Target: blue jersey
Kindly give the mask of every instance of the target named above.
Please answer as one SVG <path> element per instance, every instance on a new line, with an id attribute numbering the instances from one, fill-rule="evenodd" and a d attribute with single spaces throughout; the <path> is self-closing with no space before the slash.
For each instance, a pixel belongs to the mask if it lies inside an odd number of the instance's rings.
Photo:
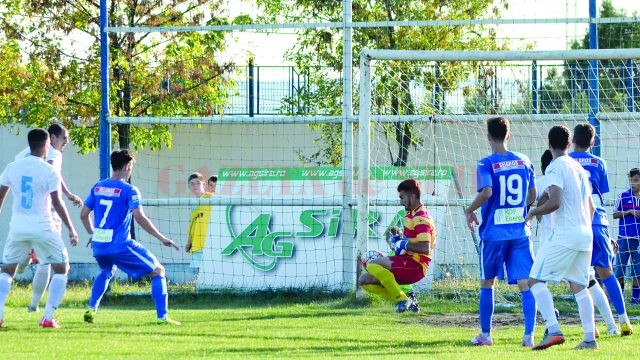
<path id="1" fill-rule="evenodd" d="M 100 181 L 93 186 L 90 193 L 85 201 L 84 205 L 94 211 L 94 222 L 95 230 L 92 239 L 93 256 L 97 256 L 118 253 L 127 250 L 128 246 L 135 242 L 131 239 L 130 232 L 130 228 L 134 209 L 141 208 L 139 190 L 135 187 L 122 180 L 112 180 L 109 179 Z"/>
<path id="2" fill-rule="evenodd" d="M 619 219 L 619 231 L 618 236 L 624 238 L 636 238 L 640 237 L 640 219 L 631 214 L 628 214 Z M 615 210 L 613 211 L 619 212 L 633 210 L 637 211 L 640 210 L 640 198 L 635 196 L 632 189 L 628 189 L 618 195 L 615 205 Z"/>
<path id="3" fill-rule="evenodd" d="M 519 239 L 530 236 L 530 229 L 524 225 L 524 218 L 526 214 L 526 201 L 528 190 L 535 187 L 535 178 L 533 165 L 526 155 L 514 152 L 507 152 L 503 154 L 494 153 L 480 160 L 477 164 L 477 192 L 488 186 L 492 187 L 492 196 L 483 204 L 481 209 L 482 221 L 479 230 L 482 241 L 499 241 Z"/>
<path id="4" fill-rule="evenodd" d="M 597 225 L 608 226 L 609 224 L 606 210 L 604 204 L 603 195 L 610 192 L 605 161 L 599 157 L 586 152 L 571 152 L 568 155 L 577 161 L 589 174 L 589 180 L 591 184 L 593 201 L 595 206 L 595 213 L 592 221 L 592 225 Z"/>

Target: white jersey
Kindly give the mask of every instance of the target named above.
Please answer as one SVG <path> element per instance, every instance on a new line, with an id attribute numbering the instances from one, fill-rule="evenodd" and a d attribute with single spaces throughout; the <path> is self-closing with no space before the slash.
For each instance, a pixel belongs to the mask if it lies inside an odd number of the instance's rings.
<path id="1" fill-rule="evenodd" d="M 539 221 L 537 232 L 537 236 L 541 243 L 549 240 L 552 233 L 551 228 L 551 217 L 548 215 L 542 215 Z M 549 178 L 544 175 L 540 177 L 536 177 L 537 201 L 538 201 L 542 198 L 544 194 L 548 193 L 549 182 Z"/>
<path id="2" fill-rule="evenodd" d="M 58 150 L 51 146 L 50 147 L 47 156 L 45 159 L 45 161 L 53 165 L 54 169 L 61 174 L 62 166 L 62 153 Z M 16 155 L 14 160 L 16 161 L 27 157 L 31 155 L 31 151 L 29 147 L 27 147 Z"/>
<path id="3" fill-rule="evenodd" d="M 10 234 L 37 234 L 43 231 L 56 229 L 51 210 L 51 200 L 50 193 L 59 190 L 61 182 L 61 176 L 52 166 L 41 158 L 34 156 L 30 156 L 8 164 L 0 176 L 0 185 L 7 186 L 13 191 L 13 205 L 10 226 Z"/>
<path id="4" fill-rule="evenodd" d="M 557 186 L 563 190 L 562 200 L 559 209 L 545 216 L 549 216 L 549 224 L 551 231 L 551 241 L 570 249 L 581 251 L 592 251 L 592 219 L 589 209 L 589 200 L 591 196 L 591 188 L 589 182 L 589 175 L 580 164 L 568 156 L 560 156 L 552 161 L 546 170 L 545 176 L 548 186 Z"/>

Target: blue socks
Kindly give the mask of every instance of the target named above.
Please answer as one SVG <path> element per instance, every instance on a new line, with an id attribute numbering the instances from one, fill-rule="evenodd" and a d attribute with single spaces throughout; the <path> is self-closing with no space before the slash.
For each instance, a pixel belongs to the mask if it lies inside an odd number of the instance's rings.
<path id="1" fill-rule="evenodd" d="M 615 276 L 610 276 L 606 279 L 602 281 L 607 291 L 609 297 L 618 315 L 626 314 L 626 311 L 623 294 L 620 285 Z"/>
<path id="2" fill-rule="evenodd" d="M 528 291 L 521 291 L 522 304 L 522 308 L 524 320 L 524 335 L 532 335 L 534 331 L 536 320 L 537 311 L 536 306 L 535 299 L 531 291 L 527 290 Z"/>
<path id="3" fill-rule="evenodd" d="M 480 288 L 479 305 L 479 315 L 481 331 L 484 333 L 490 334 L 492 325 L 492 318 L 494 311 L 494 293 L 492 288 Z"/>
<path id="4" fill-rule="evenodd" d="M 168 311 L 168 296 L 166 278 L 163 276 L 154 276 L 151 280 L 151 295 L 156 307 L 157 315 L 157 319 L 165 319 L 167 315 Z"/>
<path id="5" fill-rule="evenodd" d="M 99 305 L 101 300 L 105 293 L 107 289 L 109 282 L 113 276 L 113 270 L 109 270 L 107 271 L 102 271 L 95 279 L 93 284 L 90 298 L 89 303 L 89 307 L 96 311 Z"/>

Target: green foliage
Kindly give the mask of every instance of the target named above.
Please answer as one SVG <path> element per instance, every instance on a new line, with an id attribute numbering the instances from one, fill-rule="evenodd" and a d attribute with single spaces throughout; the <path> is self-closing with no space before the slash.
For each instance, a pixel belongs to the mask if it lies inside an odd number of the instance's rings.
<path id="1" fill-rule="evenodd" d="M 35 2 L 26 0 L 0 0 L 0 29 L 6 36 L 0 40 L 3 56 L 0 60 L 3 70 L 0 76 L 0 124 L 20 123 L 29 126 L 46 126 L 54 117 L 62 121 L 70 128 L 72 141 L 84 152 L 97 148 L 97 124 L 100 108 L 100 82 L 99 9 L 96 2 L 88 0 Z M 225 32 L 151 33 L 109 33 L 110 79 L 110 114 L 114 116 L 204 116 L 218 113 L 227 102 L 227 88 L 235 84 L 227 78 L 233 64 L 220 64 L 214 56 L 226 47 Z M 229 20 L 220 16 L 222 1 L 179 0 L 170 2 L 113 0 L 108 2 L 109 26 L 179 26 L 204 24 L 229 24 Z M 163 125 L 143 126 L 114 125 L 112 142 L 118 141 L 120 147 L 149 148 L 153 150 L 172 144 L 170 127 Z"/>
<path id="2" fill-rule="evenodd" d="M 301 95 L 310 114 L 341 115 L 341 109 L 341 84 L 338 79 L 343 66 L 342 29 L 303 29 L 298 32 L 298 40 L 287 54 L 288 59 L 293 61 L 302 72 L 308 72 L 311 91 Z M 503 49 L 504 45 L 499 44 L 492 29 L 481 26 L 441 26 L 437 27 L 403 27 L 357 28 L 353 30 L 353 66 L 358 67 L 359 55 L 362 48 L 417 50 L 484 50 Z M 462 0 L 366 1 L 355 0 L 352 5 L 354 22 L 454 19 L 475 19 L 485 17 L 498 17 L 507 4 L 504 0 Z M 415 109 L 416 102 L 409 89 L 417 85 L 429 90 L 433 85 L 435 80 L 434 67 L 419 67 L 403 62 L 388 62 L 381 66 L 380 74 L 389 74 L 374 85 L 372 102 L 376 113 L 393 115 L 423 113 L 431 113 L 435 109 Z M 342 22 L 342 1 L 336 0 L 257 0 L 265 12 L 262 22 Z M 339 124 L 312 125 L 319 135 L 316 141 L 321 147 L 314 155 L 300 157 L 310 163 L 338 165 L 340 159 L 341 131 Z M 395 154 L 388 160 L 392 165 L 405 166 L 409 149 L 421 141 L 413 133 L 411 123 L 384 124 L 389 137 L 389 146 L 395 148 Z M 455 86 L 464 72 L 458 63 L 441 64 L 442 73 L 438 80 L 444 88 Z M 322 81 L 331 81 L 331 86 L 321 86 Z M 397 66 L 396 72 L 389 70 Z"/>

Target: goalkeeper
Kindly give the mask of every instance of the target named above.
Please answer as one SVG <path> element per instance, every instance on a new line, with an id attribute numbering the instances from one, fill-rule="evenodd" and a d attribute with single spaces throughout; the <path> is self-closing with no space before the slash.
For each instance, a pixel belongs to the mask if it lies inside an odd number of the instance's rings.
<path id="1" fill-rule="evenodd" d="M 396 226 L 393 226 L 388 229 L 388 233 L 387 242 L 391 249 L 389 256 L 395 256 L 395 252 L 394 243 L 405 238 L 400 228 Z M 413 284 L 406 284 L 404 285 L 399 285 L 400 288 L 407 296 L 412 302 L 412 304 L 409 309 L 414 312 L 420 312 L 420 308 L 416 294 L 413 291 Z"/>
<path id="2" fill-rule="evenodd" d="M 359 285 L 365 290 L 370 293 L 379 295 L 385 299 L 396 304 L 396 312 L 400 313 L 409 310 L 418 311 L 414 303 L 399 286 L 416 283 L 426 276 L 427 269 L 431 261 L 436 237 L 434 222 L 420 199 L 421 190 L 418 181 L 414 179 L 401 181 L 397 188 L 401 204 L 405 207 L 406 213 L 404 221 L 404 236 L 392 237 L 393 241 L 394 256 L 386 256 L 370 261 L 365 268 L 366 272 L 362 274 L 358 281 Z"/>

